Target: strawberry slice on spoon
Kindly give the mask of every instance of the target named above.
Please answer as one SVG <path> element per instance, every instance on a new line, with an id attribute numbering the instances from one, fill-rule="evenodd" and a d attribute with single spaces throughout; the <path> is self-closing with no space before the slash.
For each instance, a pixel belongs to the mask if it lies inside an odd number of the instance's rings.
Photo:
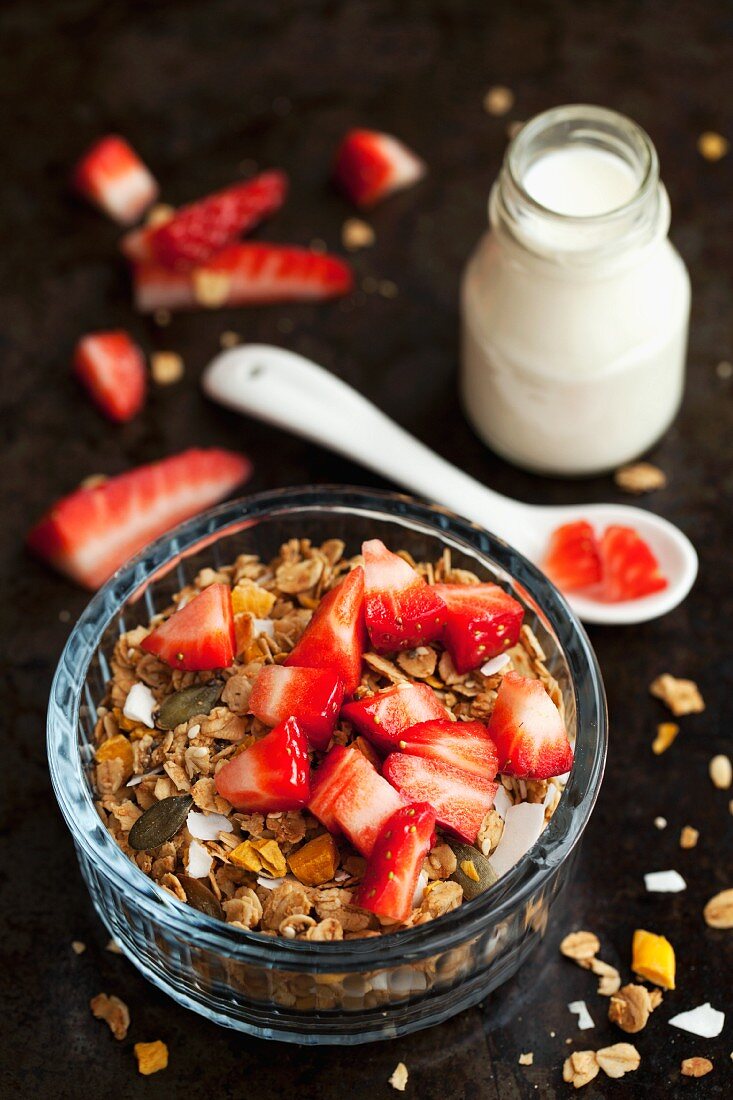
<path id="1" fill-rule="evenodd" d="M 403 922 L 411 915 L 413 899 L 423 861 L 429 850 L 436 820 L 434 811 L 428 803 L 417 803 L 398 809 L 387 821 L 378 836 L 368 861 L 362 882 L 355 898 L 355 904 L 380 916 Z"/>
<path id="2" fill-rule="evenodd" d="M 230 666 L 234 658 L 236 644 L 230 587 L 225 584 L 212 584 L 175 612 L 141 641 L 141 649 L 154 654 L 171 667 L 191 671 L 222 669 Z"/>
<path id="3" fill-rule="evenodd" d="M 367 629 L 374 648 L 384 651 L 412 648 L 440 637 L 446 620 L 446 608 L 442 599 L 404 559 L 393 553 L 378 538 L 362 543 L 365 578 L 365 612 Z"/>
<path id="4" fill-rule="evenodd" d="M 294 811 L 306 807 L 310 794 L 310 774 L 307 738 L 295 718 L 290 718 L 261 739 L 226 763 L 216 774 L 215 783 L 218 793 L 240 811 L 265 813 Z"/>

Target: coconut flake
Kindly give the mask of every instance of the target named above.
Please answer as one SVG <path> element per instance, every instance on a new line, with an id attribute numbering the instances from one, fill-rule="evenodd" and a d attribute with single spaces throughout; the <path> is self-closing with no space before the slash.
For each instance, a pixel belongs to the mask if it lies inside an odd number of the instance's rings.
<path id="1" fill-rule="evenodd" d="M 423 899 L 425 889 L 428 883 L 428 876 L 425 871 L 421 871 L 418 877 L 412 901 L 413 908 L 419 907 Z"/>
<path id="2" fill-rule="evenodd" d="M 256 880 L 258 885 L 269 890 L 273 890 L 282 885 L 286 881 L 286 877 L 274 878 L 268 878 L 265 876 L 258 876 Z"/>
<path id="3" fill-rule="evenodd" d="M 213 864 L 213 860 L 207 849 L 195 839 L 190 842 L 188 851 L 187 868 L 187 874 L 192 878 L 204 878 L 208 876 Z"/>
<path id="4" fill-rule="evenodd" d="M 644 880 L 647 892 L 674 893 L 680 892 L 686 889 L 686 882 L 678 872 L 673 870 L 649 873 L 644 875 Z"/>
<path id="5" fill-rule="evenodd" d="M 130 720 L 142 723 L 149 728 L 154 728 L 153 711 L 156 705 L 156 700 L 149 687 L 139 682 L 133 685 L 128 693 L 123 710 L 123 715 Z"/>
<path id="6" fill-rule="evenodd" d="M 497 876 L 503 875 L 521 859 L 538 840 L 544 825 L 544 808 L 542 804 L 521 803 L 509 807 L 506 813 L 504 829 L 499 844 L 489 860 Z"/>
<path id="7" fill-rule="evenodd" d="M 502 653 L 488 660 L 480 669 L 481 674 L 486 677 L 494 675 L 507 665 L 511 660 L 510 656 L 506 653 Z"/>
<path id="8" fill-rule="evenodd" d="M 191 810 L 188 815 L 186 825 L 191 836 L 199 840 L 213 841 L 218 839 L 219 833 L 233 833 L 232 825 L 228 818 L 223 815 L 216 813 L 206 814 Z"/>
<path id="9" fill-rule="evenodd" d="M 578 1018 L 577 1025 L 579 1030 L 585 1030 L 594 1028 L 594 1023 L 588 1009 L 585 1001 L 581 1000 L 568 1003 L 568 1008 L 571 1013 L 577 1014 Z"/>
<path id="10" fill-rule="evenodd" d="M 126 786 L 129 787 L 137 786 L 139 784 L 145 779 L 162 774 L 164 768 L 160 767 L 147 773 L 135 776 L 134 776 L 127 782 Z"/>
<path id="11" fill-rule="evenodd" d="M 688 1011 L 677 1014 L 668 1021 L 671 1025 L 700 1037 L 707 1038 L 715 1038 L 721 1034 L 725 1021 L 725 1013 L 713 1008 L 710 1003 L 706 1003 Z"/>
<path id="12" fill-rule="evenodd" d="M 513 804 L 505 788 L 501 784 L 497 791 L 494 799 L 493 808 L 502 819 L 506 820 L 507 813 Z"/>
<path id="13" fill-rule="evenodd" d="M 254 618 L 254 630 L 257 635 L 264 634 L 274 639 L 274 621 L 270 618 L 264 619 Z"/>

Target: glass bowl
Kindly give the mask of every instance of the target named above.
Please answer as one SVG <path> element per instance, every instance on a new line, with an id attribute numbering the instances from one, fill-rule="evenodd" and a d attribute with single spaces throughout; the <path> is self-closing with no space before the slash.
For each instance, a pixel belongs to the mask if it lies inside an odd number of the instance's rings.
<path id="1" fill-rule="evenodd" d="M 495 536 L 441 508 L 428 506 L 405 496 L 368 490 L 319 486 L 266 493 L 223 504 L 186 523 L 147 548 L 115 574 L 91 601 L 68 640 L 53 682 L 48 715 L 48 754 L 55 793 L 75 844 L 81 870 L 97 912 L 126 955 L 146 977 L 180 1003 L 218 1023 L 258 1036 L 307 1044 L 353 1044 L 392 1037 L 436 1024 L 472 1005 L 513 975 L 542 938 L 558 896 L 570 877 L 577 848 L 599 790 L 605 761 L 607 726 L 602 680 L 589 640 L 563 598 L 531 563 Z M 423 560 L 436 560 L 448 546 L 455 565 L 502 584 L 525 606 L 527 620 L 548 655 L 547 665 L 563 691 L 569 733 L 576 738 L 575 763 L 559 805 L 535 847 L 489 890 L 435 921 L 378 938 L 341 942 L 292 941 L 243 931 L 198 912 L 164 892 L 119 850 L 95 811 L 91 785 L 94 719 L 109 673 L 109 658 L 118 634 L 146 621 L 205 565 L 224 565 L 245 551 L 269 558 L 292 536 L 344 539 L 348 553 L 357 553 L 362 539 L 376 537 Z"/>

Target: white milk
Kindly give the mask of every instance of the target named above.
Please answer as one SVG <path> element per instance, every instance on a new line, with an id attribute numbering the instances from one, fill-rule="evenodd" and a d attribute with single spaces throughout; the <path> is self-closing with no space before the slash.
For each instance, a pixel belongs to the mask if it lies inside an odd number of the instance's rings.
<path id="1" fill-rule="evenodd" d="M 658 178 L 656 155 L 646 135 L 626 118 L 596 107 L 570 107 L 553 110 L 527 124 L 512 144 L 490 200 L 491 230 L 482 238 L 465 271 L 462 293 L 463 332 L 462 395 L 466 413 L 485 442 L 508 459 L 536 471 L 573 476 L 606 471 L 640 455 L 668 428 L 679 406 L 683 386 L 690 290 L 686 268 L 667 238 L 670 205 Z"/>

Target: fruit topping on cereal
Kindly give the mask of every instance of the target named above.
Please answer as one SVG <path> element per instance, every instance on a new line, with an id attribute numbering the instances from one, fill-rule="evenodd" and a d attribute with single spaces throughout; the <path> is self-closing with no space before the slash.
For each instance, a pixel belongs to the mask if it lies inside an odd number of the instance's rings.
<path id="1" fill-rule="evenodd" d="M 313 792 L 308 809 L 332 832 L 343 832 L 353 845 L 362 855 L 369 856 L 382 825 L 406 801 L 376 770 L 363 754 L 351 747 L 335 746 L 326 756 L 313 778 Z"/>
<path id="2" fill-rule="evenodd" d="M 364 624 L 364 570 L 357 566 L 334 588 L 323 597 L 303 635 L 288 656 L 284 665 L 333 670 L 342 682 L 346 696 L 353 694 L 361 679 L 362 658 L 366 645 L 366 632 Z"/>
<path id="3" fill-rule="evenodd" d="M 417 803 L 399 808 L 387 821 L 377 837 L 354 903 L 380 916 L 403 922 L 411 915 L 413 898 L 424 859 L 430 847 L 436 820 L 434 809 L 427 803 Z"/>
<path id="4" fill-rule="evenodd" d="M 90 589 L 98 588 L 132 555 L 173 526 L 223 499 L 249 477 L 252 465 L 244 456 L 220 449 L 189 449 L 163 460 L 136 468 L 88 487 L 81 488 L 58 501 L 30 532 L 27 542 L 33 552 L 78 583 Z"/>
<path id="5" fill-rule="evenodd" d="M 448 712 L 429 685 L 419 683 L 401 683 L 363 699 L 348 703 L 342 709 L 342 716 L 379 749 L 386 753 L 397 750 L 399 737 L 410 727 L 435 719 L 447 718 Z"/>
<path id="6" fill-rule="evenodd" d="M 172 668 L 195 671 L 229 668 L 234 658 L 235 638 L 230 587 L 225 584 L 212 584 L 175 612 L 142 640 L 141 647 L 147 652 L 152 653 Z"/>
<path id="7" fill-rule="evenodd" d="M 124 423 L 137 415 L 144 403 L 147 381 L 144 355 L 139 347 L 126 332 L 120 330 L 90 334 L 80 339 L 75 348 L 73 364 L 75 372 L 100 410 L 111 420 Z"/>
<path id="8" fill-rule="evenodd" d="M 203 264 L 186 271 L 174 271 L 159 264 L 136 264 L 133 272 L 135 303 L 140 312 L 151 313 L 163 308 L 171 311 L 269 304 L 290 301 L 317 301 L 344 295 L 352 289 L 353 277 L 350 267 L 337 256 L 300 247 L 259 242 L 249 242 L 230 245 Z"/>
<path id="9" fill-rule="evenodd" d="M 433 588 L 401 557 L 393 553 L 377 538 L 362 544 L 365 578 L 365 613 L 367 629 L 373 646 L 379 651 L 410 649 L 440 637 L 446 618 L 446 606 Z"/>
<path id="10" fill-rule="evenodd" d="M 130 145 L 122 138 L 116 135 L 110 135 L 101 139 L 90 148 L 78 163 L 74 171 L 73 182 L 77 191 L 119 223 L 125 225 L 134 223 L 154 201 L 158 193 L 158 187 L 156 181 Z"/>
<path id="11" fill-rule="evenodd" d="M 601 562 L 598 546 L 593 528 L 589 522 L 581 520 L 560 526 L 552 534 L 547 553 L 542 566 L 544 571 L 557 587 L 566 592 L 571 592 L 588 587 L 601 581 Z"/>
<path id="12" fill-rule="evenodd" d="M 610 601 L 636 599 L 666 589 L 668 582 L 662 574 L 657 559 L 648 544 L 631 528 L 620 526 L 611 526 L 604 533 L 600 541 L 600 552 L 603 576 L 603 595 Z"/>
<path id="13" fill-rule="evenodd" d="M 343 684 L 333 670 L 264 665 L 253 686 L 249 703 L 250 712 L 267 725 L 274 726 L 291 716 L 295 716 L 313 748 L 322 750 L 327 748 L 337 721 L 344 693 Z"/>
<path id="14" fill-rule="evenodd" d="M 480 776 L 438 761 L 394 752 L 384 761 L 383 774 L 406 800 L 429 803 L 435 811 L 438 825 L 470 843 L 475 843 L 483 819 L 492 807 L 498 784 Z"/>
<path id="15" fill-rule="evenodd" d="M 405 730 L 394 745 L 394 749 L 402 753 L 439 761 L 459 769 L 479 775 L 490 780 L 494 779 L 498 770 L 498 756 L 496 747 L 484 724 L 478 721 L 457 722 L 444 718 L 425 722 Z"/>
<path id="16" fill-rule="evenodd" d="M 289 718 L 258 741 L 226 762 L 216 775 L 215 782 L 218 793 L 240 811 L 267 813 L 299 810 L 308 804 L 310 793 L 310 774 L 307 737 L 295 718 Z"/>
<path id="17" fill-rule="evenodd" d="M 465 585 L 439 584 L 433 588 L 447 606 L 447 616 L 442 638 L 458 673 L 470 672 L 517 643 L 524 613 L 522 605 L 496 584 Z"/>
<path id="18" fill-rule="evenodd" d="M 410 187 L 424 176 L 427 170 L 425 163 L 397 138 L 386 133 L 364 129 L 353 129 L 344 136 L 337 152 L 334 170 L 334 179 L 343 192 L 358 206 L 365 208 L 371 207 L 394 192 Z"/>
<path id="19" fill-rule="evenodd" d="M 574 758 L 563 720 L 557 707 L 550 697 L 541 681 L 525 677 L 511 671 L 505 674 L 501 682 L 488 730 L 496 745 L 499 757 L 499 769 L 502 773 L 526 779 L 540 780 L 564 774 L 570 770 Z"/>
<path id="20" fill-rule="evenodd" d="M 264 219 L 277 211 L 282 205 L 288 190 L 288 178 L 282 171 L 272 170 L 235 184 L 181 208 L 161 224 L 128 233 L 123 239 L 121 247 L 126 257 L 137 262 L 153 262 L 168 268 L 183 270 L 206 263 L 210 258 L 251 230 Z"/>

